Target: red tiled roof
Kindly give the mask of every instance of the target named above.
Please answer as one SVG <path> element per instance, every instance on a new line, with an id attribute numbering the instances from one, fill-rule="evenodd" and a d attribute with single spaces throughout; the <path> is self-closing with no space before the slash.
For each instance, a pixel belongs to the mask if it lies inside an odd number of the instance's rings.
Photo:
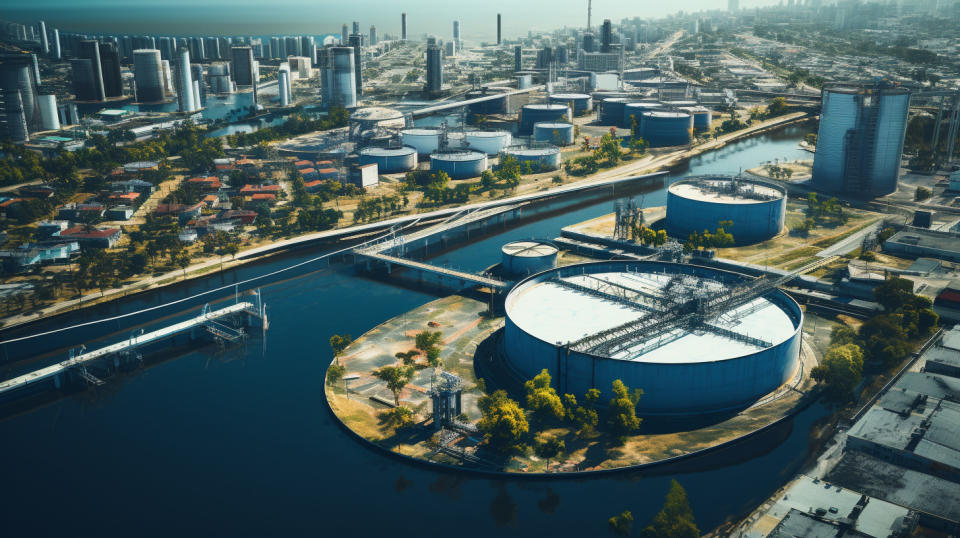
<path id="1" fill-rule="evenodd" d="M 252 195 L 252 200 L 276 200 L 276 195 L 268 193 L 257 193 Z"/>
<path id="2" fill-rule="evenodd" d="M 120 233 L 120 230 L 115 228 L 93 229 L 88 232 L 84 226 L 74 226 L 76 227 L 69 228 L 60 232 L 61 237 L 64 236 L 68 236 L 80 238 L 106 238 L 114 235 Z"/>
<path id="3" fill-rule="evenodd" d="M 127 193 L 113 193 L 107 198 L 117 200 L 128 200 L 132 201 L 137 199 L 141 196 L 139 192 L 131 192 Z"/>
<path id="4" fill-rule="evenodd" d="M 294 162 L 294 165 L 299 168 L 299 167 L 304 166 L 313 166 L 314 162 L 307 160 L 302 160 Z"/>
<path id="5" fill-rule="evenodd" d="M 937 297 L 936 296 L 937 301 L 942 301 L 960 303 L 960 292 L 948 289 L 945 289 L 939 293 Z"/>
<path id="6" fill-rule="evenodd" d="M 305 188 L 309 188 L 317 186 L 324 183 L 324 180 L 321 180 L 317 179 L 319 180 L 308 181 L 310 182 L 305 182 L 304 185 Z"/>
<path id="7" fill-rule="evenodd" d="M 0 208 L 5 208 L 16 203 L 21 202 L 24 200 L 20 198 L 13 198 L 8 200 L 1 202 L 0 204 Z"/>
<path id="8" fill-rule="evenodd" d="M 243 186 L 240 191 L 242 194 L 261 192 L 276 192 L 280 190 L 280 185 L 252 185 L 248 184 Z"/>
<path id="9" fill-rule="evenodd" d="M 206 195 L 203 199 L 204 202 L 208 202 L 217 201 L 219 200 L 219 196 L 212 194 L 208 195 Z"/>
<path id="10" fill-rule="evenodd" d="M 305 168 L 301 170 L 300 171 L 302 175 L 306 175 L 314 173 L 317 171 L 313 168 Z"/>
<path id="11" fill-rule="evenodd" d="M 321 174 L 332 174 L 330 173 L 336 174 L 337 170 L 333 168 L 324 168 L 322 169 L 318 169 L 317 172 Z"/>

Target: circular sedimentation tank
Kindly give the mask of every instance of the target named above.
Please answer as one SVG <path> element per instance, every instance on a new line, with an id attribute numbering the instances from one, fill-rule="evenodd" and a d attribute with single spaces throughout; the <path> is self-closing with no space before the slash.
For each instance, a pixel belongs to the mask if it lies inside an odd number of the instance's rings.
<path id="1" fill-rule="evenodd" d="M 797 303 L 778 288 L 719 312 L 695 317 L 684 312 L 696 312 L 699 301 L 720 297 L 751 280 L 744 275 L 695 265 L 647 261 L 610 261 L 563 266 L 533 275 L 516 284 L 504 300 L 506 317 L 501 352 L 506 365 L 521 378 L 529 380 L 545 368 L 551 374 L 558 392 L 579 395 L 594 387 L 602 392 L 601 401 L 610 397 L 612 381 L 619 379 L 629 387 L 644 390 L 637 407 L 639 414 L 698 415 L 746 408 L 792 379 L 799 368 L 803 312 Z M 689 318 L 689 323 L 664 324 L 676 312 Z"/>
<path id="2" fill-rule="evenodd" d="M 648 142 L 651 147 L 662 147 L 684 145 L 688 144 L 692 141 L 693 121 L 692 115 L 682 112 L 644 112 L 640 124 L 641 137 Z"/>
<path id="3" fill-rule="evenodd" d="M 564 93 L 560 94 L 551 94 L 548 99 L 551 104 L 568 105 L 572 104 L 574 115 L 579 116 L 589 113 L 593 107 L 593 100 L 591 96 L 587 94 L 573 93 Z"/>
<path id="4" fill-rule="evenodd" d="M 697 176 L 675 182 L 667 189 L 667 209 L 665 228 L 670 235 L 682 241 L 686 240 L 692 232 L 714 231 L 721 221 L 732 221 L 733 225 L 725 227 L 725 231 L 733 234 L 736 244 L 747 244 L 767 240 L 779 234 L 784 229 L 786 209 L 786 192 L 781 186 L 765 182 L 724 176 Z"/>
<path id="5" fill-rule="evenodd" d="M 529 275 L 541 272 L 555 267 L 559 250 L 556 245 L 545 241 L 535 240 L 522 240 L 508 243 L 502 247 L 502 258 L 501 265 L 504 272 L 510 275 Z"/>
<path id="6" fill-rule="evenodd" d="M 569 106 L 558 104 L 529 104 L 522 107 L 520 112 L 519 127 L 519 133 L 526 136 L 531 134 L 536 123 L 547 122 L 557 122 L 568 121 L 571 117 Z"/>
<path id="7" fill-rule="evenodd" d="M 503 149 L 511 144 L 512 140 L 511 132 L 503 131 L 469 131 L 465 133 L 466 147 L 476 151 L 482 152 L 488 155 L 495 155 Z"/>
<path id="8" fill-rule="evenodd" d="M 377 164 L 379 172 L 387 174 L 405 172 L 415 169 L 418 163 L 418 154 L 416 149 L 408 146 L 403 146 L 399 147 L 370 147 L 361 149 L 358 153 L 360 165 Z"/>
<path id="9" fill-rule="evenodd" d="M 530 162 L 539 165 L 540 171 L 553 170 L 559 169 L 561 162 L 561 152 L 559 148 L 555 147 L 540 147 L 536 148 L 509 148 L 503 151 L 500 155 L 508 155 L 514 157 L 521 163 Z"/>
<path id="10" fill-rule="evenodd" d="M 483 171 L 487 169 L 487 154 L 473 151 L 434 153 L 430 155 L 430 167 L 431 171 L 443 171 L 452 179 L 466 179 L 480 176 Z"/>
<path id="11" fill-rule="evenodd" d="M 406 125 L 403 113 L 394 109 L 382 107 L 364 107 L 351 112 L 349 119 L 352 128 L 356 128 L 363 131 L 380 127 L 387 128 L 402 128 Z"/>
<path id="12" fill-rule="evenodd" d="M 655 102 L 632 102 L 624 105 L 623 110 L 623 116 L 620 125 L 626 128 L 630 128 L 632 119 L 636 120 L 638 130 L 642 128 L 643 114 L 650 112 L 659 111 L 663 109 L 663 104 Z"/>
<path id="13" fill-rule="evenodd" d="M 545 142 L 561 146 L 570 145 L 574 143 L 574 128 L 572 124 L 566 123 L 542 122 L 534 124 L 533 138 L 536 142 Z"/>
<path id="14" fill-rule="evenodd" d="M 401 140 L 403 145 L 409 146 L 415 148 L 420 155 L 428 155 L 439 150 L 441 131 L 437 129 L 417 128 L 410 129 L 405 129 L 401 131 Z"/>

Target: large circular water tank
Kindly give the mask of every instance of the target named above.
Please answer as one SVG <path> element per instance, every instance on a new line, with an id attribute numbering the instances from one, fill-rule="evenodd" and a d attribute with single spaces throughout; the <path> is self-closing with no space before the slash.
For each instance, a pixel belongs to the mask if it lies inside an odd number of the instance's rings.
<path id="1" fill-rule="evenodd" d="M 632 101 L 628 98 L 622 97 L 610 97 L 605 99 L 601 102 L 600 123 L 604 125 L 609 125 L 620 126 L 623 122 L 625 105 Z"/>
<path id="2" fill-rule="evenodd" d="M 502 149 L 510 145 L 512 141 L 512 135 L 506 131 L 468 131 L 465 135 L 466 148 L 492 155 L 499 153 Z"/>
<path id="3" fill-rule="evenodd" d="M 702 131 L 709 130 L 712 122 L 712 113 L 708 108 L 701 106 L 694 106 L 692 107 L 684 107 L 680 108 L 680 112 L 685 112 L 689 114 L 693 117 L 693 126 L 695 130 Z"/>
<path id="4" fill-rule="evenodd" d="M 533 240 L 522 240 L 508 243 L 502 247 L 502 260 L 501 264 L 504 272 L 510 275 L 528 275 L 540 272 L 555 267 L 559 250 L 556 246 L 548 242 Z"/>
<path id="5" fill-rule="evenodd" d="M 480 176 L 483 171 L 487 169 L 487 155 L 483 153 L 471 151 L 458 152 L 436 153 L 430 155 L 430 167 L 431 171 L 443 171 L 452 179 L 465 179 Z"/>
<path id="6" fill-rule="evenodd" d="M 572 103 L 573 111 L 576 116 L 581 116 L 591 111 L 593 106 L 593 101 L 591 96 L 586 94 L 572 93 L 565 93 L 561 94 L 554 94 L 549 96 L 549 102 L 553 104 L 568 105 Z"/>
<path id="7" fill-rule="evenodd" d="M 784 189 L 774 184 L 759 181 L 747 180 L 724 176 L 697 176 L 672 183 L 667 192 L 667 211 L 665 225 L 667 232 L 681 241 L 686 241 L 692 232 L 715 231 L 721 221 L 732 221 L 732 226 L 725 226 L 725 231 L 732 234 L 737 244 L 748 244 L 771 239 L 784 229 L 786 209 L 786 195 Z"/>
<path id="8" fill-rule="evenodd" d="M 439 148 L 441 132 L 436 129 L 413 128 L 401 131 L 401 140 L 403 145 L 410 146 L 416 149 L 419 154 L 426 155 L 436 152 Z"/>
<path id="9" fill-rule="evenodd" d="M 351 126 L 355 126 L 361 130 L 373 129 L 380 127 L 401 128 L 405 126 L 404 116 L 400 111 L 393 109 L 381 107 L 367 107 L 354 110 L 350 115 L 349 119 Z"/>
<path id="10" fill-rule="evenodd" d="M 502 155 L 509 155 L 517 159 L 521 163 L 530 162 L 535 165 L 539 166 L 539 171 L 546 171 L 559 169 L 561 162 L 561 152 L 559 148 L 555 147 L 546 147 L 544 148 L 509 148 L 503 151 Z"/>
<path id="11" fill-rule="evenodd" d="M 624 105 L 623 110 L 623 116 L 620 125 L 626 128 L 630 128 L 633 120 L 637 122 L 638 133 L 642 128 L 643 114 L 647 112 L 662 110 L 664 106 L 660 103 L 652 102 L 632 102 Z"/>
<path id="12" fill-rule="evenodd" d="M 360 165 L 377 164 L 379 172 L 385 174 L 405 172 L 416 168 L 418 161 L 417 150 L 408 146 L 400 147 L 370 147 L 361 149 L 358 153 Z"/>
<path id="13" fill-rule="evenodd" d="M 570 120 L 570 109 L 567 105 L 553 104 L 529 104 L 522 107 L 520 112 L 519 133 L 522 135 L 529 135 L 532 133 L 534 124 L 542 122 L 558 122 Z"/>
<path id="14" fill-rule="evenodd" d="M 797 302 L 776 288 L 748 301 L 705 315 L 696 324 L 670 323 L 672 316 L 684 322 L 683 312 L 695 312 L 699 301 L 723 297 L 751 279 L 741 274 L 695 265 L 648 261 L 608 261 L 564 266 L 538 273 L 517 283 L 504 300 L 505 324 L 501 347 L 507 366 L 523 379 L 530 379 L 547 368 L 559 393 L 582 394 L 593 387 L 601 391 L 602 402 L 610 397 L 612 383 L 618 379 L 631 388 L 644 390 L 636 408 L 640 414 L 678 415 L 712 413 L 745 408 L 789 382 L 798 373 L 803 313 Z M 604 333 L 629 324 L 634 327 L 650 323 L 651 330 L 622 328 L 612 339 Z M 667 332 L 656 331 L 658 325 Z"/>
<path id="15" fill-rule="evenodd" d="M 642 115 L 642 120 L 640 124 L 641 137 L 648 142 L 651 147 L 660 147 L 684 145 L 691 143 L 693 124 L 693 119 L 689 114 L 682 112 L 647 112 Z"/>
<path id="16" fill-rule="evenodd" d="M 517 89 L 524 89 L 529 88 L 532 84 L 532 75 L 528 74 L 523 74 L 521 75 L 517 75 L 514 77 L 517 81 Z"/>
<path id="17" fill-rule="evenodd" d="M 574 129 L 572 124 L 566 123 L 543 122 L 534 124 L 534 131 L 533 136 L 535 141 L 540 142 L 546 142 L 561 146 L 570 145 L 574 143 Z"/>

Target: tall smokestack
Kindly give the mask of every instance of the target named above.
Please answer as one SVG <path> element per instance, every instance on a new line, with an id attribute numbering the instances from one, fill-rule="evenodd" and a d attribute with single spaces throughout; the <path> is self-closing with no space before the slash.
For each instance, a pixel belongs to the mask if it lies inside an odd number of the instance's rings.
<path id="1" fill-rule="evenodd" d="M 500 45 L 502 43 L 501 22 L 501 14 L 497 13 L 497 45 Z"/>

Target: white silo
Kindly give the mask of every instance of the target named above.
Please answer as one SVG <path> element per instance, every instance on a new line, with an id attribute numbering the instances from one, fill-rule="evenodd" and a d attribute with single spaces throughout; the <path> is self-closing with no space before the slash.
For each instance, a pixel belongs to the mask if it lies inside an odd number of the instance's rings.
<path id="1" fill-rule="evenodd" d="M 58 114 L 58 109 L 55 95 L 40 95 L 38 99 L 39 103 L 41 130 L 60 130 L 60 124 Z"/>
<path id="2" fill-rule="evenodd" d="M 161 59 L 160 51 L 156 49 L 138 49 L 133 52 L 135 89 L 138 101 L 143 102 L 155 102 L 164 100 L 165 93 L 163 65 Z"/>
<path id="3" fill-rule="evenodd" d="M 161 60 L 162 71 L 163 79 L 163 86 L 165 94 L 175 94 L 174 84 L 174 80 L 172 75 L 172 71 L 168 60 Z"/>
<path id="4" fill-rule="evenodd" d="M 279 103 L 281 107 L 287 107 L 290 103 L 290 73 L 288 69 L 284 69 L 280 68 L 278 75 L 278 85 Z"/>
<path id="5" fill-rule="evenodd" d="M 194 85 L 193 83 L 189 49 L 185 48 L 178 49 L 176 56 L 176 85 L 179 108 L 179 112 L 191 112 L 198 108 L 194 100 Z"/>
<path id="6" fill-rule="evenodd" d="M 193 80 L 193 96 L 195 108 L 194 110 L 198 110 L 202 108 L 201 99 L 200 84 L 198 80 Z"/>

